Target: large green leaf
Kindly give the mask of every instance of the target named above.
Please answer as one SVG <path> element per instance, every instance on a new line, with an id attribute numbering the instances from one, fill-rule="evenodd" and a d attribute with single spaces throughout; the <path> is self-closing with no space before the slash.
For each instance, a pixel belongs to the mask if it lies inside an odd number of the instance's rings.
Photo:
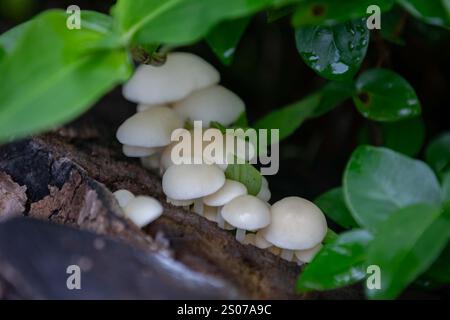
<path id="1" fill-rule="evenodd" d="M 382 142 L 385 147 L 402 153 L 409 156 L 416 156 L 421 149 L 425 138 L 425 127 L 421 117 L 414 118 L 396 122 L 386 122 L 381 124 Z"/>
<path id="2" fill-rule="evenodd" d="M 378 5 L 383 12 L 390 9 L 394 3 L 394 0 L 347 0 L 343 1 L 329 0 L 305 0 L 300 2 L 296 11 L 292 19 L 293 26 L 306 25 L 330 25 L 366 16 L 367 8 L 371 5 Z"/>
<path id="3" fill-rule="evenodd" d="M 124 42 L 134 41 L 140 43 L 158 43 L 181 44 L 190 43 L 203 37 L 215 25 L 223 20 L 238 18 L 249 15 L 259 10 L 265 9 L 271 4 L 273 0 L 209 0 L 205 1 L 193 0 L 119 0 L 113 10 L 113 14 L 117 19 L 122 36 Z"/>
<path id="4" fill-rule="evenodd" d="M 309 118 L 313 118 L 319 116 L 335 107 L 351 96 L 353 89 L 353 84 L 350 82 L 330 82 L 316 92 L 297 102 L 274 111 L 257 121 L 253 126 L 257 129 L 279 129 L 279 139 L 281 140 L 286 138 L 298 129 L 305 120 Z"/>
<path id="5" fill-rule="evenodd" d="M 382 223 L 394 212 L 404 207 L 418 203 L 440 204 L 442 199 L 440 187 L 436 177 L 431 169 L 424 162 L 412 159 L 388 149 L 369 146 L 360 146 L 353 153 L 344 173 L 343 184 L 344 193 L 347 205 L 356 221 L 361 225 L 371 230 L 377 230 Z"/>
<path id="6" fill-rule="evenodd" d="M 427 204 L 416 204 L 399 210 L 391 215 L 381 226 L 377 235 L 369 246 L 367 264 L 379 266 L 381 273 L 381 287 L 377 289 L 366 289 L 366 293 L 370 298 L 383 299 L 392 299 L 397 297 L 408 285 L 429 268 L 443 250 L 450 236 L 450 210 L 444 211 L 439 207 L 431 206 Z"/>
<path id="7" fill-rule="evenodd" d="M 342 188 L 335 188 L 328 191 L 320 196 L 314 201 L 317 206 L 326 214 L 326 216 L 341 226 L 345 228 L 354 228 L 358 227 L 358 226 L 347 207 L 345 202 Z"/>
<path id="8" fill-rule="evenodd" d="M 426 1 L 422 0 L 397 0 L 402 6 L 414 16 L 422 20 L 427 23 L 434 25 L 441 26 L 450 27 L 450 8 L 448 5 L 448 0 L 431 0 Z"/>
<path id="9" fill-rule="evenodd" d="M 299 52 L 305 63 L 321 76 L 331 80 L 339 80 L 352 78 L 358 70 L 366 54 L 369 42 L 369 30 L 367 29 L 365 19 L 358 19 L 331 26 L 307 26 L 299 27 L 296 31 L 296 44 Z"/>
<path id="10" fill-rule="evenodd" d="M 343 287 L 357 282 L 365 278 L 366 274 L 365 265 L 367 247 L 372 239 L 371 234 L 365 230 L 354 230 L 340 234 L 336 240 L 324 246 L 321 250 L 305 268 L 301 274 L 297 282 L 297 289 L 301 292 L 313 290 L 328 290 Z"/>
<path id="11" fill-rule="evenodd" d="M 3 81 L 0 87 L 0 141 L 16 138 L 58 125 L 75 117 L 85 110 L 114 85 L 126 79 L 131 71 L 130 63 L 124 51 L 98 50 L 98 44 L 103 42 L 108 35 L 85 26 L 80 29 L 69 30 L 66 26 L 67 15 L 62 11 L 47 11 L 24 25 L 18 27 L 19 32 L 9 31 L 7 37 L 8 47 L 7 54 L 0 62 L 0 73 Z"/>
<path id="12" fill-rule="evenodd" d="M 250 17 L 244 17 L 242 18 L 236 19 L 222 22 L 215 27 L 210 31 L 206 37 L 206 41 L 223 64 L 228 65 L 232 63 L 235 51 L 238 44 L 247 26 L 250 21 Z"/>
<path id="13" fill-rule="evenodd" d="M 441 135 L 432 141 L 429 145 L 426 151 L 425 156 L 427 163 L 439 174 L 448 169 L 450 169 L 450 131 Z"/>
<path id="14" fill-rule="evenodd" d="M 371 69 L 360 75 L 356 82 L 357 95 L 354 96 L 354 101 L 357 108 L 364 116 L 370 119 L 378 121 L 396 121 L 414 117 L 420 114 L 421 110 L 420 103 L 414 90 L 407 81 L 395 72 L 385 69 Z"/>

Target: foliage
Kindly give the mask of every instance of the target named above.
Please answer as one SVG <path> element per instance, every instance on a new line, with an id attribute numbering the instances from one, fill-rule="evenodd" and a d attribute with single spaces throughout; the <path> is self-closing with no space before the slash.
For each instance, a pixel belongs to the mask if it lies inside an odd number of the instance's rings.
<path id="1" fill-rule="evenodd" d="M 331 81 L 301 100 L 275 110 L 253 123 L 254 128 L 280 129 L 280 139 L 288 138 L 308 119 L 318 117 L 347 101 L 352 101 L 357 111 L 379 130 L 383 147 L 361 146 L 354 151 L 344 172 L 342 186 L 324 193 L 316 201 L 329 218 L 348 231 L 337 235 L 330 230 L 324 247 L 299 277 L 298 290 L 328 290 L 352 284 L 365 278 L 367 265 L 376 264 L 382 268 L 382 290 L 366 290 L 369 298 L 395 298 L 409 285 L 421 277 L 448 284 L 450 188 L 450 134 L 445 134 L 430 143 L 425 153 L 426 163 L 412 159 L 421 150 L 425 134 L 421 116 L 422 106 L 414 89 L 405 78 L 393 71 L 364 63 L 373 32 L 365 27 L 368 5 L 378 5 L 383 13 L 381 37 L 396 44 L 404 44 L 397 31 L 405 12 L 421 22 L 448 29 L 450 25 L 450 4 L 448 0 L 424 1 L 420 0 L 242 0 L 119 0 L 108 15 L 82 10 L 82 29 L 73 31 L 66 28 L 67 13 L 60 10 L 47 11 L 0 35 L 0 143 L 49 129 L 70 121 L 93 105 L 99 98 L 116 85 L 125 82 L 132 72 L 132 51 L 138 47 L 154 55 L 160 47 L 171 48 L 194 43 L 204 39 L 223 64 L 230 65 L 238 51 L 238 45 L 253 15 L 264 10 L 267 14 L 269 24 L 285 18 L 291 22 L 300 59 L 321 77 Z M 226 176 L 243 182 L 252 194 L 258 193 L 262 182 L 259 172 L 251 165 L 232 165 L 226 171 Z M 234 126 L 249 127 L 247 116 L 243 114 Z"/>

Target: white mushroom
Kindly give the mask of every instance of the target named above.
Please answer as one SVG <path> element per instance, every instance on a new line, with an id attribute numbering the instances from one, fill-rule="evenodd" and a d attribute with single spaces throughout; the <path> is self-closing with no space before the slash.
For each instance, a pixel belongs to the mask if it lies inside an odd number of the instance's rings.
<path id="1" fill-rule="evenodd" d="M 303 250 L 299 250 L 295 251 L 295 255 L 299 261 L 300 260 L 303 263 L 307 263 L 311 262 L 314 257 L 321 249 L 323 247 L 322 244 L 319 244 L 314 247 L 309 249 Z"/>
<path id="2" fill-rule="evenodd" d="M 276 246 L 284 249 L 282 254 L 285 259 L 292 260 L 293 250 L 303 250 L 312 248 L 322 242 L 327 232 L 327 225 L 325 217 L 321 210 L 313 203 L 305 199 L 298 197 L 287 197 L 273 204 L 271 208 L 271 215 L 272 221 L 270 225 L 262 231 L 263 237 Z"/>
<path id="3" fill-rule="evenodd" d="M 243 195 L 247 194 L 247 188 L 241 183 L 237 181 L 227 179 L 222 187 L 216 192 L 210 195 L 203 198 L 204 204 L 215 207 L 221 207 L 232 200 L 237 197 Z M 221 228 L 225 228 L 225 221 L 222 216 L 220 212 L 223 208 L 220 208 L 217 217 L 218 226 Z"/>
<path id="4" fill-rule="evenodd" d="M 244 102 L 235 94 L 229 90 L 221 86 L 218 85 L 193 92 L 189 97 L 174 104 L 174 110 L 176 111 L 186 119 L 202 121 L 203 127 L 209 127 L 211 121 L 217 121 L 226 127 L 236 121 L 245 109 Z"/>
<path id="5" fill-rule="evenodd" d="M 267 179 L 263 176 L 262 177 L 262 181 L 261 188 L 257 195 L 257 197 L 266 202 L 268 202 L 269 201 L 271 197 L 271 193 L 269 187 Z"/>
<path id="6" fill-rule="evenodd" d="M 197 56 L 189 53 L 177 52 L 167 54 L 167 59 L 164 65 L 158 67 L 147 65 L 140 65 L 136 70 L 133 76 L 123 87 L 123 94 L 125 98 L 133 102 L 148 104 L 159 104 L 177 101 L 186 97 L 194 91 L 211 86 L 219 82 L 220 76 L 218 72 L 208 62 Z"/>
<path id="7" fill-rule="evenodd" d="M 135 197 L 131 192 L 125 189 L 119 189 L 113 193 L 114 196 L 118 202 L 120 207 L 125 207 L 129 202 L 129 201 Z"/>
<path id="8" fill-rule="evenodd" d="M 195 200 L 194 205 L 194 211 L 201 215 L 203 214 L 203 203 L 202 198 L 215 192 L 223 186 L 225 182 L 225 175 L 220 169 L 213 165 L 198 164 L 182 164 L 180 165 L 174 165 L 168 168 L 164 174 L 162 180 L 162 184 L 163 190 L 167 197 L 176 200 Z"/>
<path id="9" fill-rule="evenodd" d="M 162 214 L 163 208 L 159 201 L 151 197 L 147 196 L 137 196 L 128 202 L 128 203 L 123 209 L 126 217 L 133 221 L 137 226 L 141 228 L 155 220 Z"/>
<path id="10" fill-rule="evenodd" d="M 223 218 L 230 224 L 237 228 L 236 239 L 241 243 L 245 238 L 245 231 L 255 231 L 263 228 L 269 225 L 271 220 L 270 211 L 266 204 L 255 196 L 247 195 L 243 195 L 233 199 L 223 207 L 221 213 Z"/>
<path id="11" fill-rule="evenodd" d="M 120 143 L 127 145 L 151 148 L 165 146 L 171 142 L 170 140 L 172 131 L 183 126 L 183 121 L 172 109 L 165 107 L 157 107 L 138 113 L 129 118 L 118 128 L 116 136 Z"/>
<path id="12" fill-rule="evenodd" d="M 127 145 L 123 145 L 122 148 L 123 153 L 128 157 L 139 157 L 139 158 L 143 157 L 147 157 L 159 152 L 160 152 L 161 148 L 152 148 L 133 146 Z"/>
<path id="13" fill-rule="evenodd" d="M 255 246 L 261 249 L 265 249 L 269 248 L 273 246 L 272 243 L 268 242 L 262 235 L 261 232 L 262 232 L 261 230 L 257 232 L 255 236 Z"/>

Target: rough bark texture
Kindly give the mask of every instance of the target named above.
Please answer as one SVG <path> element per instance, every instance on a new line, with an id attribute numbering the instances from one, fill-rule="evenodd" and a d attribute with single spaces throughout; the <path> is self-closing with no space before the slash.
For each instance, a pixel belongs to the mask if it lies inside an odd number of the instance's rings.
<path id="1" fill-rule="evenodd" d="M 211 291 L 211 297 L 238 297 L 267 299 L 304 298 L 327 298 L 327 296 L 314 294 L 302 295 L 295 294 L 295 280 L 301 269 L 294 263 L 289 263 L 266 251 L 236 242 L 232 233 L 220 229 L 213 223 L 197 215 L 172 206 L 166 203 L 161 188 L 159 177 L 141 167 L 137 161 L 126 159 L 122 156 L 117 145 L 109 146 L 102 143 L 97 131 L 91 128 L 79 130 L 67 129 L 0 147 L 0 170 L 11 177 L 15 184 L 26 187 L 26 214 L 33 217 L 88 230 L 99 235 L 105 235 L 122 241 L 141 250 L 142 255 L 152 255 L 156 252 L 163 253 L 173 264 L 179 262 L 191 272 L 215 279 L 225 287 L 228 295 Z M 122 216 L 122 212 L 111 192 L 122 188 L 127 189 L 138 195 L 143 194 L 153 196 L 162 202 L 165 210 L 163 216 L 142 231 Z M 341 293 L 342 298 L 352 298 L 359 297 L 359 293 L 352 288 Z M 171 277 L 176 279 L 180 270 L 175 268 Z M 111 256 L 111 264 L 117 264 L 117 257 Z M 0 279 L 6 277 L 2 273 L 0 264 Z M 123 264 L 127 264 L 129 260 L 121 260 Z"/>

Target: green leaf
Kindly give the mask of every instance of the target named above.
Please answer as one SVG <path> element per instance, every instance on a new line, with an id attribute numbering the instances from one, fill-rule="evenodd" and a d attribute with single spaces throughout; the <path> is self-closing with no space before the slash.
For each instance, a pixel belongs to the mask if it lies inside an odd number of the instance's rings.
<path id="1" fill-rule="evenodd" d="M 450 236 L 450 210 L 444 211 L 438 207 L 431 206 L 427 204 L 415 204 L 393 213 L 381 226 L 377 235 L 369 246 L 367 265 L 377 265 L 381 271 L 381 289 L 366 289 L 367 295 L 373 299 L 394 299 L 411 283 L 420 275 L 427 270 L 443 250 Z"/>
<path id="2" fill-rule="evenodd" d="M 225 21 L 219 24 L 210 31 L 206 37 L 206 41 L 223 64 L 228 65 L 232 63 L 235 51 L 238 44 L 250 21 L 250 17 L 244 17 L 237 19 L 233 20 Z"/>
<path id="3" fill-rule="evenodd" d="M 365 230 L 354 230 L 340 234 L 335 241 L 325 245 L 308 265 L 307 265 L 297 281 L 297 290 L 301 292 L 316 290 L 328 290 L 340 288 L 349 285 L 353 284 L 365 278 L 366 274 L 365 266 L 366 256 L 366 249 L 372 238 L 371 234 Z"/>
<path id="4" fill-rule="evenodd" d="M 74 118 L 84 111 L 106 92 L 119 82 L 126 80 L 132 68 L 125 52 L 121 50 L 110 51 L 93 49 L 105 39 L 105 35 L 87 27 L 80 29 L 69 30 L 66 26 L 67 15 L 62 11 L 55 10 L 43 13 L 19 28 L 13 41 L 9 44 L 8 54 L 0 62 L 0 73 L 4 81 L 0 87 L 0 141 L 21 137 L 59 125 Z"/>
<path id="5" fill-rule="evenodd" d="M 439 26 L 450 27 L 450 7 L 445 2 L 449 0 L 436 0 L 432 1 L 416 0 L 398 0 L 398 4 L 399 3 L 409 12 L 414 16 L 419 19 L 429 24 Z"/>
<path id="6" fill-rule="evenodd" d="M 343 227 L 348 229 L 358 227 L 358 225 L 352 216 L 346 205 L 343 193 L 342 188 L 336 188 L 328 191 L 320 196 L 315 200 L 315 204 L 326 214 L 326 216 Z"/>
<path id="7" fill-rule="evenodd" d="M 273 0 L 210 0 L 206 1 L 190 0 L 119 0 L 113 10 L 113 14 L 117 19 L 120 31 L 124 42 L 151 43 L 186 44 L 191 43 L 205 36 L 212 27 L 221 21 L 243 17 L 264 9 L 270 6 Z"/>
<path id="8" fill-rule="evenodd" d="M 423 121 L 420 117 L 414 118 L 396 122 L 387 122 L 381 124 L 381 129 L 383 145 L 388 148 L 402 153 L 409 156 L 416 156 L 421 149 L 425 138 L 425 127 Z"/>
<path id="9" fill-rule="evenodd" d="M 421 110 L 420 103 L 414 90 L 408 82 L 395 72 L 385 69 L 371 69 L 360 75 L 356 82 L 357 95 L 353 98 L 355 104 L 360 113 L 367 118 L 378 121 L 396 121 L 414 117 L 420 114 Z"/>
<path id="10" fill-rule="evenodd" d="M 382 223 L 394 212 L 404 207 L 418 203 L 440 204 L 442 199 L 440 187 L 436 177 L 430 168 L 424 162 L 412 159 L 388 149 L 369 146 L 360 146 L 353 153 L 348 163 L 344 174 L 343 183 L 344 194 L 348 208 L 357 222 L 362 226 L 370 230 L 377 230 Z"/>
<path id="11" fill-rule="evenodd" d="M 259 120 L 254 124 L 254 128 L 259 129 L 279 129 L 279 139 L 281 140 L 286 138 L 298 129 L 306 119 L 319 116 L 335 107 L 351 96 L 353 90 L 353 86 L 351 82 L 330 82 L 321 89 L 299 101 L 287 106 L 274 111 Z"/>
<path id="12" fill-rule="evenodd" d="M 286 6 L 279 8 L 271 8 L 267 10 L 267 19 L 269 23 L 275 22 L 276 21 L 284 17 L 293 13 L 295 9 L 295 6 L 291 5 L 290 6 Z"/>
<path id="13" fill-rule="evenodd" d="M 428 164 L 439 174 L 440 174 L 450 168 L 450 132 L 446 132 L 435 139 L 430 143 L 427 149 L 425 154 L 425 158 Z"/>
<path id="14" fill-rule="evenodd" d="M 296 42 L 297 48 L 303 60 L 309 66 L 322 77 L 332 80 L 340 80 L 352 78 L 358 70 L 366 54 L 369 42 L 369 31 L 366 25 L 365 19 L 359 19 L 332 26 L 307 26 L 301 27 L 296 30 Z"/>
<path id="15" fill-rule="evenodd" d="M 324 239 L 323 238 L 323 243 L 326 244 L 333 242 L 338 238 L 338 234 L 332 230 L 328 228 L 327 232 Z"/>
<path id="16" fill-rule="evenodd" d="M 290 135 L 308 118 L 312 115 L 315 109 L 320 104 L 320 95 L 318 91 L 295 103 L 274 111 L 257 121 L 253 126 L 257 129 L 279 129 L 279 139 L 282 140 Z"/>
<path id="17" fill-rule="evenodd" d="M 293 26 L 306 25 L 331 25 L 366 16 L 367 8 L 371 5 L 378 5 L 382 11 L 388 11 L 393 5 L 395 0 L 347 0 L 343 1 L 329 0 L 305 0 L 300 2 L 296 11 L 292 19 Z"/>
<path id="18" fill-rule="evenodd" d="M 346 100 L 352 97 L 354 93 L 354 85 L 353 81 L 334 81 L 326 84 L 320 91 L 320 101 L 318 105 L 314 110 L 311 117 L 317 117 L 322 115 L 330 111 L 341 104 Z"/>
<path id="19" fill-rule="evenodd" d="M 225 172 L 226 179 L 234 180 L 240 182 L 246 186 L 249 194 L 256 196 L 259 192 L 261 188 L 262 181 L 262 177 L 259 171 L 254 167 L 250 164 L 229 164 Z"/>

